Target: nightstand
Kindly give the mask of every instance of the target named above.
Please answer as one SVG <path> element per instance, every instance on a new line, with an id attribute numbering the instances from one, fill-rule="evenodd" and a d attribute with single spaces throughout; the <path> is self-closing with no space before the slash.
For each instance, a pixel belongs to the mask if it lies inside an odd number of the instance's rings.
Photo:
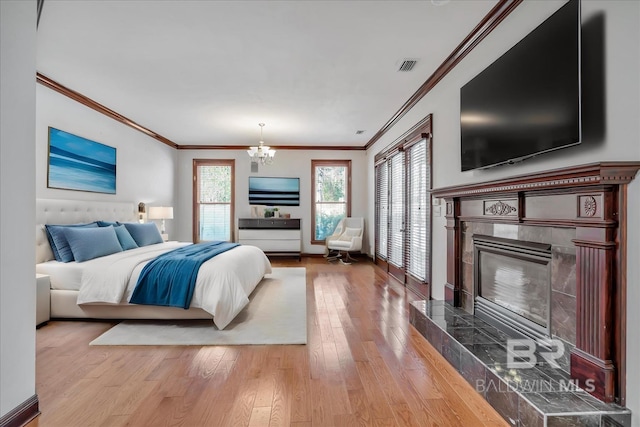
<path id="1" fill-rule="evenodd" d="M 48 275 L 42 274 L 36 274 L 36 325 L 38 326 L 49 321 L 50 319 L 50 279 Z"/>

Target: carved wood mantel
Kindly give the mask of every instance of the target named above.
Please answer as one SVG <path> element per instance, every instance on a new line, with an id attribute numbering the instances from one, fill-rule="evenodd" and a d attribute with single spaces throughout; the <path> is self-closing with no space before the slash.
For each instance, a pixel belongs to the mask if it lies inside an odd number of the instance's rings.
<path id="1" fill-rule="evenodd" d="M 571 376 L 581 384 L 593 384 L 596 388 L 590 393 L 604 401 L 625 404 L 626 302 L 626 232 L 627 186 L 634 178 L 640 168 L 640 162 L 600 162 L 479 183 L 436 189 L 432 195 L 446 200 L 447 257 L 447 281 L 445 285 L 445 299 L 456 306 L 460 306 L 461 278 L 461 247 L 462 239 L 461 222 L 468 221 L 576 228 L 576 238 L 573 242 L 576 248 L 576 346 L 571 355 Z"/>

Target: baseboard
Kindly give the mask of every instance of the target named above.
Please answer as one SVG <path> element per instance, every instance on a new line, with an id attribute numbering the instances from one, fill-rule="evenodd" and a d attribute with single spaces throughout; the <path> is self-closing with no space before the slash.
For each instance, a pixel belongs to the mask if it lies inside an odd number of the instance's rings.
<path id="1" fill-rule="evenodd" d="M 25 425 L 40 414 L 39 407 L 39 402 L 37 393 L 0 418 L 0 427 L 20 427 Z"/>

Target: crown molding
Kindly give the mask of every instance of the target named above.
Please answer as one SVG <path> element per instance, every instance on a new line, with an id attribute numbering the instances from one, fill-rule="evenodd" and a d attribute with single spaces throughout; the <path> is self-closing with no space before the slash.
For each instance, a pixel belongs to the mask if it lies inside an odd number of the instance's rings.
<path id="1" fill-rule="evenodd" d="M 275 150 L 303 150 L 307 151 L 312 150 L 323 150 L 346 151 L 365 151 L 365 146 L 328 146 L 306 145 L 285 145 L 279 146 L 269 145 L 269 147 Z M 249 150 L 251 146 L 228 145 L 179 145 L 176 149 L 183 150 Z"/>
<path id="2" fill-rule="evenodd" d="M 456 48 L 424 83 L 364 146 L 319 146 L 303 145 L 281 146 L 269 146 L 275 149 L 284 150 L 319 150 L 354 151 L 367 150 L 377 141 L 392 127 L 414 106 L 450 71 L 508 15 L 524 0 L 501 0 Z M 218 150 L 225 149 L 229 150 L 246 149 L 250 147 L 222 145 L 179 145 L 165 137 L 147 128 L 82 94 L 67 87 L 37 71 L 36 76 L 37 82 L 121 123 L 126 125 L 175 149 L 182 150 Z"/>
<path id="3" fill-rule="evenodd" d="M 364 147 L 368 149 L 386 133 L 391 128 L 427 94 L 443 78 L 494 29 L 524 0 L 501 0 L 466 37 L 454 50 L 425 82 L 402 106 L 368 142 Z"/>
<path id="4" fill-rule="evenodd" d="M 178 144 L 159 134 L 114 111 L 86 96 L 63 85 L 37 71 L 36 76 L 37 82 L 90 108 L 132 128 L 165 144 L 175 149 L 178 148 Z"/>
<path id="5" fill-rule="evenodd" d="M 175 149 L 182 150 L 246 150 L 250 148 L 249 146 L 219 145 L 179 145 L 165 137 L 145 127 L 88 97 L 63 85 L 39 72 L 36 72 L 36 79 L 37 83 L 41 84 L 74 100 L 106 116 L 126 125 Z M 358 150 L 365 151 L 365 146 L 319 146 L 305 145 L 275 146 L 271 145 L 270 148 L 281 150 L 334 150 L 339 151 Z"/>

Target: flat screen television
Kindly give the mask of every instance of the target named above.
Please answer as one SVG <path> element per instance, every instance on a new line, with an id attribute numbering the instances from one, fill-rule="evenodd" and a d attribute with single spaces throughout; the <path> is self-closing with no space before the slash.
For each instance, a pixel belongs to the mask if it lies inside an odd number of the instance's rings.
<path id="1" fill-rule="evenodd" d="M 515 162 L 543 153 L 578 144 L 581 140 L 580 38 L 580 0 L 570 0 L 518 43 L 461 88 L 460 94 L 461 150 L 461 171 L 490 167 Z"/>
<path id="2" fill-rule="evenodd" d="M 249 205 L 255 205 L 278 206 L 299 206 L 300 200 L 300 189 L 299 178 L 283 177 L 265 177 L 249 176 Z"/>

